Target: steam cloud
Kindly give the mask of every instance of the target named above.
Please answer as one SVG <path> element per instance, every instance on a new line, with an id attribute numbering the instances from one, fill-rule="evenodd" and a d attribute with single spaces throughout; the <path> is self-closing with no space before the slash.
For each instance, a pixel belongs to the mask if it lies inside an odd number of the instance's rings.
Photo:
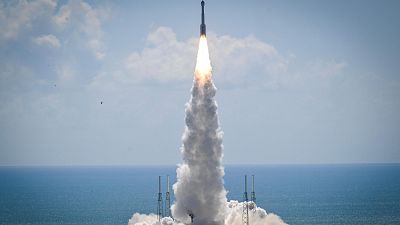
<path id="1" fill-rule="evenodd" d="M 288 225 L 280 219 L 280 217 L 272 213 L 267 213 L 263 208 L 256 207 L 255 210 L 249 211 L 249 223 L 252 225 Z M 160 223 L 155 214 L 146 215 L 135 213 L 129 221 L 128 225 L 183 225 L 185 224 L 180 222 L 174 221 L 169 217 L 162 218 Z M 226 209 L 225 220 L 224 225 L 242 225 L 242 213 L 243 203 L 236 201 L 231 201 L 226 203 Z"/>
<path id="2" fill-rule="evenodd" d="M 203 35 L 200 40 L 191 98 L 186 107 L 186 126 L 183 138 L 182 154 L 183 158 L 183 163 L 178 166 L 177 173 L 177 182 L 173 187 L 176 201 L 171 210 L 174 218 L 166 217 L 158 221 L 157 215 L 154 214 L 146 215 L 135 213 L 128 223 L 128 225 L 183 225 L 187 224 L 200 225 L 241 225 L 243 204 L 236 201 L 227 202 L 226 193 L 223 179 L 224 173 L 224 169 L 222 165 L 223 150 L 222 141 L 222 132 L 219 124 L 217 112 L 217 105 L 215 100 L 216 88 L 213 83 L 211 77 L 211 69 L 206 38 Z M 284 225 L 285 223 L 277 216 L 273 214 L 267 214 L 265 210 L 257 207 L 251 204 L 252 208 L 249 214 L 250 224 L 255 225 Z"/>

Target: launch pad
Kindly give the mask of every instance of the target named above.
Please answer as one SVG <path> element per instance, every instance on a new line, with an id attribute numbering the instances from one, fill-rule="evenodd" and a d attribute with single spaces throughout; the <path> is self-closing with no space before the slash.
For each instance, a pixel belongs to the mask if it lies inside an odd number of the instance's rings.
<path id="1" fill-rule="evenodd" d="M 165 203 L 163 197 L 161 181 L 161 176 L 158 177 L 159 185 L 158 190 L 159 190 L 158 194 L 157 205 L 157 217 L 159 222 L 161 222 L 161 219 L 165 217 L 169 217 L 172 219 L 174 219 L 171 213 L 171 209 L 170 186 L 170 182 L 168 174 L 166 177 L 166 184 Z M 245 175 L 244 178 L 243 206 L 242 211 L 242 225 L 250 225 L 249 215 L 249 211 L 255 211 L 257 207 L 256 203 L 255 182 L 255 175 L 252 175 L 252 190 L 250 196 L 250 201 L 248 197 L 247 180 L 247 175 Z M 191 219 L 192 224 L 195 217 L 195 213 L 190 209 L 187 210 L 188 215 Z M 162 209 L 165 204 L 165 210 Z"/>

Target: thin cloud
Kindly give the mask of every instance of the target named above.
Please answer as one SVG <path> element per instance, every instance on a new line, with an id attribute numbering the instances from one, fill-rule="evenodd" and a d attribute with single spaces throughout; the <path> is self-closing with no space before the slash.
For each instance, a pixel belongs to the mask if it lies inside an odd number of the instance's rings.
<path id="1" fill-rule="evenodd" d="M 52 20 L 58 30 L 62 31 L 67 32 L 71 31 L 83 36 L 86 41 L 86 47 L 91 50 L 96 58 L 100 60 L 106 56 L 106 48 L 103 40 L 104 34 L 102 27 L 102 20 L 107 17 L 108 14 L 107 11 L 99 8 L 93 8 L 91 5 L 84 1 L 68 1 L 68 3 L 62 6 L 57 13 L 53 16 Z"/>
<path id="2" fill-rule="evenodd" d="M 44 35 L 34 38 L 34 40 L 33 40 L 35 44 L 40 45 L 51 47 L 57 48 L 61 47 L 61 45 L 59 39 L 55 36 L 51 34 L 47 35 Z"/>
<path id="3" fill-rule="evenodd" d="M 329 60 L 331 61 L 328 61 L 318 60 L 310 64 L 310 71 L 319 76 L 328 78 L 330 77 L 334 77 L 339 75 L 342 74 L 343 70 L 348 66 L 347 62 L 343 61 Z"/>
<path id="4" fill-rule="evenodd" d="M 22 30 L 29 29 L 32 27 L 33 22 L 39 18 L 43 17 L 47 17 L 51 15 L 56 6 L 56 1 L 52 0 L 40 0 L 36 1 L 15 1 L 8 4 L 3 1 L 0 2 L 0 39 L 7 40 L 13 40 L 17 39 Z"/>

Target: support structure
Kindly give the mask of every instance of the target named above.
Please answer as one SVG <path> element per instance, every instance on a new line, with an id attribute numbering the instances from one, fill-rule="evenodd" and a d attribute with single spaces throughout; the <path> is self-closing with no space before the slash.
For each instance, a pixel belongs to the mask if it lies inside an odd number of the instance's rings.
<path id="1" fill-rule="evenodd" d="M 243 196 L 243 203 L 242 220 L 242 225 L 249 225 L 249 205 L 247 187 L 247 175 L 245 175 L 245 186 L 244 184 L 245 190 Z"/>
<path id="2" fill-rule="evenodd" d="M 256 176 L 252 175 L 252 188 L 251 197 L 251 201 L 252 201 L 254 205 L 253 210 L 257 209 L 256 208 L 256 201 L 255 186 L 254 177 Z"/>
<path id="3" fill-rule="evenodd" d="M 161 188 L 161 176 L 159 176 L 159 186 L 158 201 L 157 216 L 159 221 L 161 221 L 161 218 L 163 218 L 163 202 Z"/>
<path id="4" fill-rule="evenodd" d="M 169 175 L 167 175 L 167 189 L 165 203 L 165 216 L 167 217 L 171 217 L 172 219 L 171 210 L 170 193 L 170 188 Z"/>

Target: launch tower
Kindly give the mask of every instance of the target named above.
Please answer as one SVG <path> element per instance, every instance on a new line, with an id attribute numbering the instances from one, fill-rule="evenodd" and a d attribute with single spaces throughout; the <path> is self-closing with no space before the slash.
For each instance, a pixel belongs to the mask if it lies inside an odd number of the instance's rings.
<path id="1" fill-rule="evenodd" d="M 244 184 L 245 190 L 243 196 L 243 203 L 242 220 L 242 225 L 248 225 L 249 223 L 249 209 L 248 200 L 247 183 L 247 175 L 245 175 L 245 186 Z"/>
<path id="2" fill-rule="evenodd" d="M 159 176 L 159 186 L 158 201 L 157 216 L 159 221 L 161 221 L 161 218 L 163 218 L 163 202 L 161 188 L 161 176 Z"/>
<path id="3" fill-rule="evenodd" d="M 167 189 L 165 203 L 165 215 L 166 217 L 170 217 L 172 218 L 171 212 L 171 208 L 170 193 L 170 186 L 169 175 L 167 175 Z"/>

